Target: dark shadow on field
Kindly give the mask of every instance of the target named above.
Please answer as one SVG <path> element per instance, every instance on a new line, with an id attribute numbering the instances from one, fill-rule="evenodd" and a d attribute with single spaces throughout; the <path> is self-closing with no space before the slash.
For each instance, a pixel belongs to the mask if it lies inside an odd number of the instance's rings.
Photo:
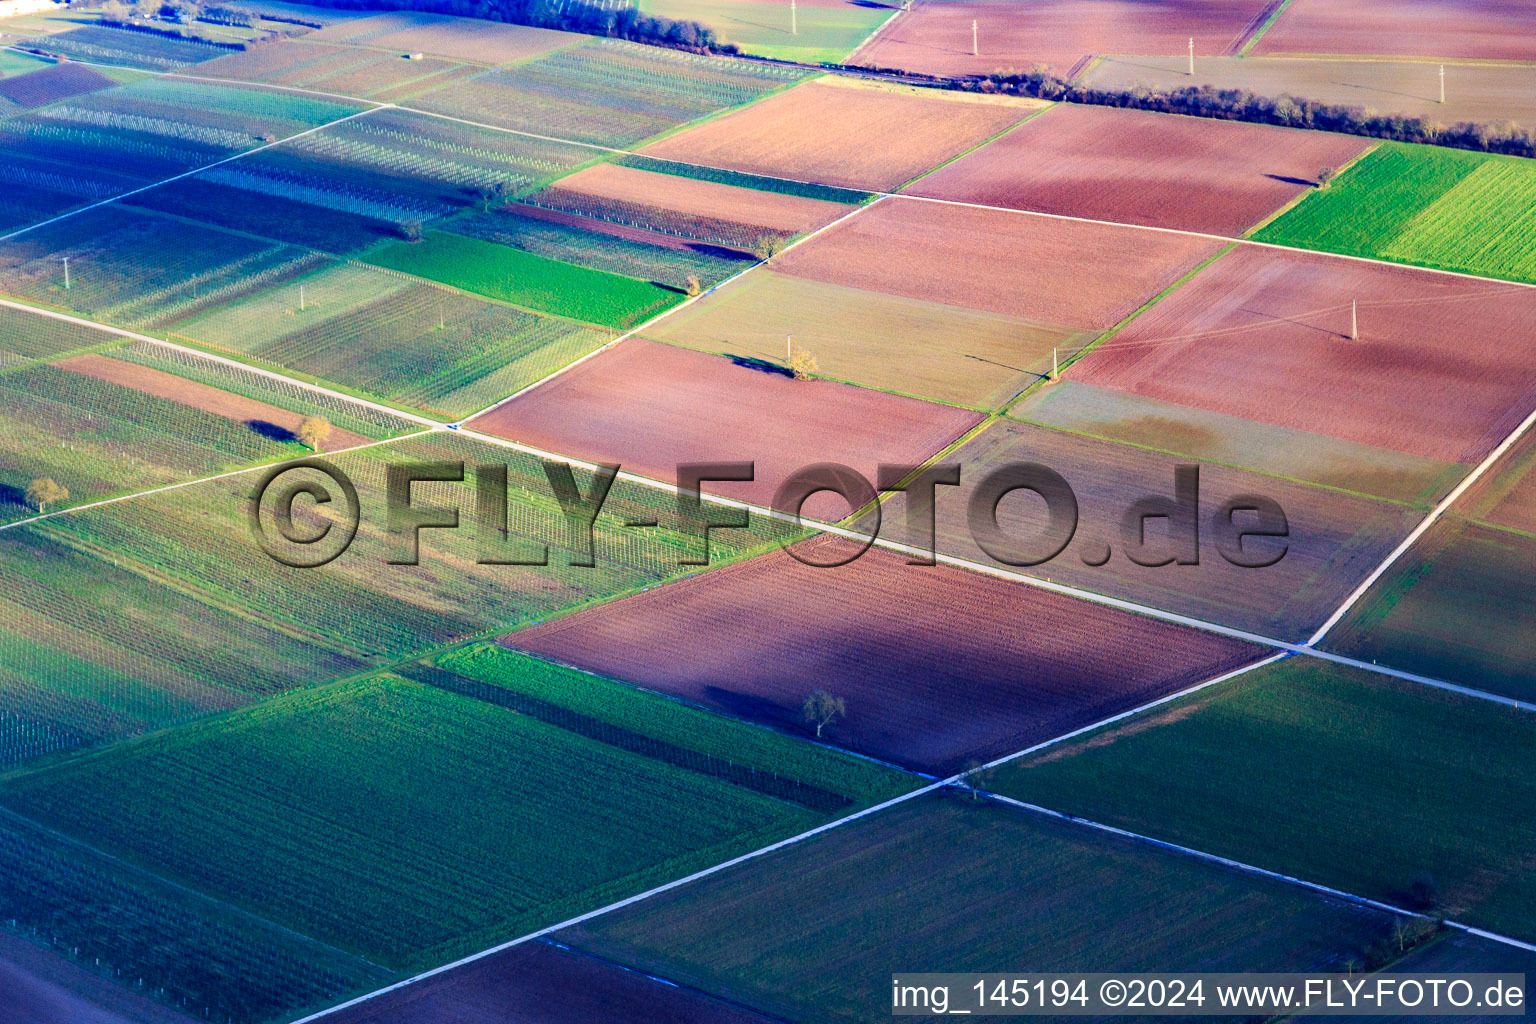
<path id="1" fill-rule="evenodd" d="M 849 0 L 850 6 L 880 9 L 895 9 L 898 5 L 894 3 L 878 2 L 878 0 Z"/>
<path id="2" fill-rule="evenodd" d="M 293 442 L 298 440 L 297 435 L 290 430 L 267 421 L 251 420 L 246 425 L 257 434 L 270 440 L 282 442 Z"/>
<path id="3" fill-rule="evenodd" d="M 13 485 L 0 482 L 0 506 L 13 505 L 28 507 L 24 489 Z"/>
<path id="4" fill-rule="evenodd" d="M 1306 187 L 1313 187 L 1317 185 L 1317 181 L 1289 176 L 1273 174 L 1266 174 L 1265 177 L 1282 183 Z"/>
<path id="5" fill-rule="evenodd" d="M 721 709 L 726 713 L 746 720 L 792 728 L 798 726 L 799 720 L 789 710 L 770 700 L 751 694 L 740 692 L 709 684 L 704 689 L 705 702 Z"/>
<path id="6" fill-rule="evenodd" d="M 1239 312 L 1264 319 L 1287 323 L 1318 332 L 1330 337 L 1347 337 L 1338 331 L 1303 322 L 1292 318 L 1280 316 L 1254 309 L 1244 307 L 1239 309 Z"/>
<path id="7" fill-rule="evenodd" d="M 1387 89 L 1379 85 L 1375 85 L 1340 81 L 1333 81 L 1328 84 L 1370 92 L 1372 92 L 1412 99 L 1420 101 L 1434 101 L 1434 96 L 1420 95 Z"/>
<path id="8" fill-rule="evenodd" d="M 735 365 L 760 372 L 790 377 L 794 376 L 793 370 L 787 367 L 761 358 L 736 355 L 730 355 L 730 359 Z"/>
<path id="9" fill-rule="evenodd" d="M 739 262 L 757 261 L 757 257 L 746 251 L 706 242 L 689 242 L 686 248 L 700 254 L 717 258 Z"/>

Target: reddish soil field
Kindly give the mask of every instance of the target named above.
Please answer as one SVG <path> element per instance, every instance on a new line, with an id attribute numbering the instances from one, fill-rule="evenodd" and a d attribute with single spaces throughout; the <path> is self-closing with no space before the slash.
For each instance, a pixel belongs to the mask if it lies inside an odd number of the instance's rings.
<path id="1" fill-rule="evenodd" d="M 667 211 L 731 221 L 796 234 L 808 231 L 827 223 L 848 212 L 849 207 L 835 203 L 653 172 L 604 162 L 559 180 L 556 188 L 565 192 L 643 204 Z"/>
<path id="2" fill-rule="evenodd" d="M 636 1024 L 766 1024 L 769 1019 L 690 989 L 667 984 L 604 960 L 535 940 L 330 1015 L 326 1020 L 339 1024 L 584 1024 L 595 1021 L 624 1021 Z"/>
<path id="3" fill-rule="evenodd" d="M 804 466 L 827 461 L 847 464 L 874 481 L 877 463 L 921 463 L 981 420 L 979 413 L 827 381 L 792 379 L 782 373 L 738 364 L 723 358 L 633 337 L 470 423 L 471 428 L 586 461 L 620 463 L 625 470 L 666 482 L 674 482 L 679 462 L 755 461 L 755 481 L 705 484 L 706 491 L 762 505 L 770 504 L 779 483 Z M 847 515 L 846 503 L 833 495 L 821 495 L 806 503 L 806 515 Z"/>
<path id="4" fill-rule="evenodd" d="M 1015 0 L 947 0 L 916 4 L 853 56 L 856 63 L 946 75 L 987 73 L 1001 69 L 1026 70 L 1041 63 L 1062 75 L 1088 54 L 1187 55 L 1189 38 L 1194 37 L 1196 56 L 1217 56 L 1238 49 L 1270 5 L 1269 0 L 1034 0 L 1024 5 Z M 972 20 L 977 22 L 979 56 L 972 56 Z"/>
<path id="5" fill-rule="evenodd" d="M 782 272 L 835 284 L 963 306 L 1081 328 L 1109 329 L 1221 247 L 1215 240 L 892 197 L 781 256 L 774 264 Z"/>
<path id="6" fill-rule="evenodd" d="M 1524 0 L 1395 0 L 1389 4 L 1376 0 L 1294 0 L 1256 46 L 1254 53 L 1369 54 L 1520 60 L 1536 60 L 1536 6 Z"/>
<path id="7" fill-rule="evenodd" d="M 642 151 L 648 156 L 867 190 L 891 190 L 1001 132 L 1043 106 L 1037 102 L 858 83 L 838 78 L 812 81 L 653 144 Z"/>
<path id="8" fill-rule="evenodd" d="M 1469 280 L 1405 268 L 1242 245 L 1220 259 L 1067 371 L 1071 378 L 1136 394 L 1452 462 L 1477 462 L 1510 432 L 1536 403 L 1536 349 L 1523 342 L 1536 320 L 1536 289 Z M 1360 340 L 1349 340 L 1353 300 L 1358 300 Z"/>
<path id="9" fill-rule="evenodd" d="M 923 179 L 908 190 L 912 194 L 1111 221 L 1232 235 L 1239 235 L 1308 189 L 1320 167 L 1348 164 L 1368 145 L 1364 139 L 1326 133 L 1065 103 L 1039 115 L 1002 138 Z"/>
<path id="10" fill-rule="evenodd" d="M 31 108 L 77 95 L 109 88 L 117 83 L 92 69 L 70 61 L 23 75 L 0 79 L 0 99 L 6 99 L 22 107 Z"/>
<path id="11" fill-rule="evenodd" d="M 884 549 L 872 549 L 855 562 L 836 568 L 811 568 L 779 551 L 580 612 L 503 638 L 512 646 L 788 730 L 804 731 L 799 709 L 808 691 L 821 687 L 846 700 L 847 716 L 823 733 L 830 741 L 885 760 L 940 774 L 1014 751 L 1236 667 L 1262 653 L 1249 645 L 980 574 L 943 566 L 914 566 Z"/>
<path id="12" fill-rule="evenodd" d="M 244 423 L 272 425 L 292 433 L 297 431 L 305 417 L 300 414 L 155 369 L 101 355 L 80 355 L 56 362 L 57 367 L 136 390 Z M 324 447 L 332 450 L 369 443 L 369 439 L 352 432 L 333 427 Z"/>

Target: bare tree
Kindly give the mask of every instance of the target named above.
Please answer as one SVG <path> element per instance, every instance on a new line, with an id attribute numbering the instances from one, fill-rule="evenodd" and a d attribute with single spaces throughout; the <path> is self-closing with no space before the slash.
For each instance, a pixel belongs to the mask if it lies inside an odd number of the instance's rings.
<path id="1" fill-rule="evenodd" d="M 752 246 L 752 253 L 762 260 L 768 261 L 774 258 L 782 249 L 782 239 L 776 235 L 764 234 L 755 241 Z"/>
<path id="2" fill-rule="evenodd" d="M 819 369 L 817 361 L 811 353 L 804 349 L 795 349 L 790 358 L 789 367 L 796 379 L 806 379 L 815 374 Z"/>
<path id="3" fill-rule="evenodd" d="M 1336 176 L 1337 172 L 1335 168 L 1330 166 L 1324 166 L 1317 172 L 1316 179 L 1318 188 L 1327 188 L 1329 184 Z"/>
<path id="4" fill-rule="evenodd" d="M 298 439 L 313 451 L 319 451 L 321 446 L 331 433 L 332 426 L 325 417 L 314 416 L 303 419 L 297 432 Z"/>
<path id="5" fill-rule="evenodd" d="M 817 738 L 821 737 L 824 728 L 838 718 L 845 717 L 845 701 L 841 698 L 835 697 L 823 690 L 816 690 L 806 698 L 802 708 L 802 714 L 805 721 L 815 727 Z"/>
<path id="6" fill-rule="evenodd" d="M 401 238 L 409 242 L 420 242 L 424 236 L 424 228 L 421 219 L 410 218 L 397 223 L 396 229 Z"/>
<path id="7" fill-rule="evenodd" d="M 973 801 L 979 801 L 981 792 L 989 785 L 993 774 L 991 769 L 986 767 L 980 762 L 972 760 L 967 765 L 961 779 L 961 783 Z"/>
<path id="8" fill-rule="evenodd" d="M 702 293 L 702 286 L 699 278 L 694 275 L 690 275 L 686 278 L 685 287 L 685 291 L 688 297 L 695 297 Z"/>
<path id="9" fill-rule="evenodd" d="M 45 512 L 48 503 L 68 500 L 69 496 L 68 490 L 51 478 L 39 478 L 31 480 L 27 488 L 25 494 L 27 501 L 38 509 L 39 514 Z"/>

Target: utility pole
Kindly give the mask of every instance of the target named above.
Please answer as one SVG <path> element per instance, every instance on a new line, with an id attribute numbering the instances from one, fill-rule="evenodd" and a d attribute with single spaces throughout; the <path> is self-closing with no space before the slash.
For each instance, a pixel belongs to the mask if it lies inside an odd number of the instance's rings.
<path id="1" fill-rule="evenodd" d="M 1445 104 L 1445 68 L 1442 64 L 1439 68 L 1439 79 L 1440 93 L 1439 100 L 1440 104 Z"/>
<path id="2" fill-rule="evenodd" d="M 1351 340 L 1359 340 L 1357 300 L 1352 300 L 1352 324 L 1350 336 Z"/>
<path id="3" fill-rule="evenodd" d="M 304 286 L 301 282 L 299 286 L 300 298 L 300 310 L 302 313 L 305 309 L 305 299 Z"/>
<path id="4" fill-rule="evenodd" d="M 64 276 L 64 286 L 66 290 L 70 290 L 69 263 L 69 257 L 62 257 Z"/>
<path id="5" fill-rule="evenodd" d="M 1188 45 L 1189 55 L 1189 74 L 1192 78 L 1195 74 L 1194 55 L 1194 39 L 1190 36 Z"/>
<path id="6" fill-rule="evenodd" d="M 798 34 L 797 27 L 797 17 L 796 0 L 791 0 L 791 28 L 792 34 Z"/>
<path id="7" fill-rule="evenodd" d="M 792 339 L 792 335 L 786 334 L 786 364 L 791 363 L 793 358 Z"/>
<path id="8" fill-rule="evenodd" d="M 1059 380 L 1059 366 L 1058 357 L 1059 349 L 1053 346 L 1053 366 L 1051 374 L 1051 381 Z"/>
<path id="9" fill-rule="evenodd" d="M 979 56 L 978 35 L 978 25 L 977 21 L 973 19 L 973 47 L 972 52 L 973 56 Z"/>

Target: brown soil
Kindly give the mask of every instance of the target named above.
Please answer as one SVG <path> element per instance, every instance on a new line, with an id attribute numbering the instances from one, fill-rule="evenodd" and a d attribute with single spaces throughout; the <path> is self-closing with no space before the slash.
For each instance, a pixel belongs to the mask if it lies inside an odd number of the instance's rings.
<path id="1" fill-rule="evenodd" d="M 669 211 L 748 224 L 794 234 L 812 230 L 847 212 L 848 208 L 840 204 L 642 170 L 610 163 L 601 163 L 559 180 L 557 188 L 569 192 L 642 204 Z"/>
<path id="2" fill-rule="evenodd" d="M 1395 0 L 1391 4 L 1373 0 L 1294 0 L 1254 49 L 1256 53 L 1382 54 L 1455 58 L 1536 60 L 1536 6 L 1524 0 Z"/>

